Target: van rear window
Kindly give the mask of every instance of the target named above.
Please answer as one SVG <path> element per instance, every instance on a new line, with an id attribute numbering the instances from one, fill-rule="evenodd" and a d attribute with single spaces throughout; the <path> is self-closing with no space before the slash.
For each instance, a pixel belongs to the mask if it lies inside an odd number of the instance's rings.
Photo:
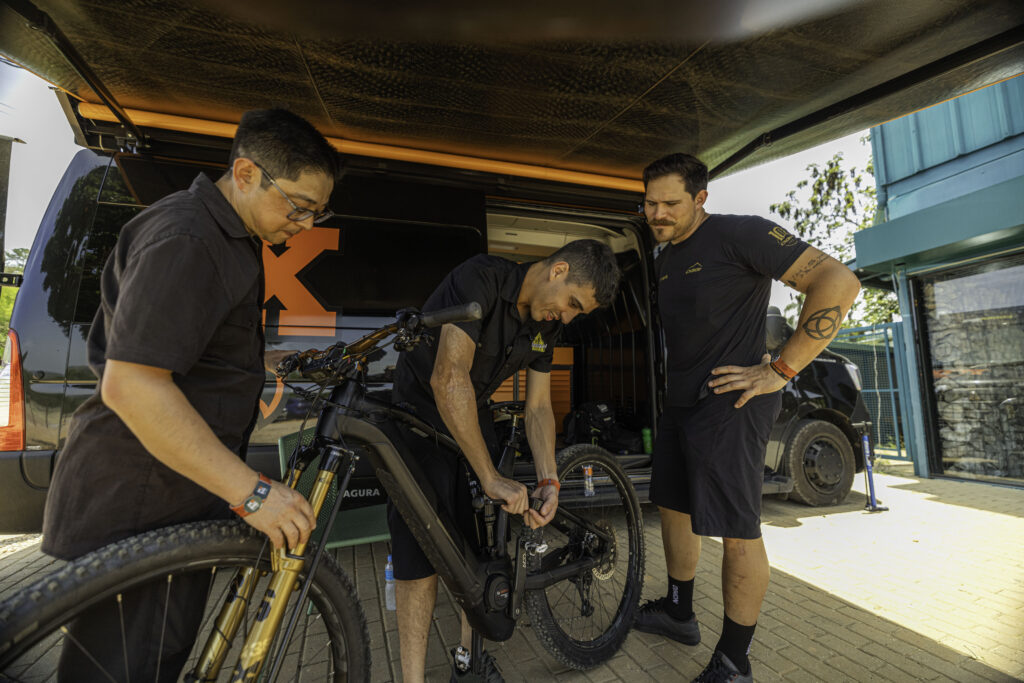
<path id="1" fill-rule="evenodd" d="M 308 233 L 302 233 L 285 246 L 273 246 L 264 252 L 267 275 L 267 327 L 314 313 L 314 325 L 330 327 L 343 325 L 337 315 L 390 315 L 404 307 L 421 305 L 448 272 L 463 261 L 486 250 L 485 208 L 482 192 L 389 180 L 385 177 L 343 177 L 330 202 L 338 215 Z M 201 170 L 215 179 L 220 173 L 208 167 L 122 156 L 111 165 L 100 192 L 93 223 L 77 260 L 83 270 L 74 320 L 79 323 L 91 322 L 100 303 L 100 275 L 123 225 L 147 205 L 172 192 L 186 189 Z"/>

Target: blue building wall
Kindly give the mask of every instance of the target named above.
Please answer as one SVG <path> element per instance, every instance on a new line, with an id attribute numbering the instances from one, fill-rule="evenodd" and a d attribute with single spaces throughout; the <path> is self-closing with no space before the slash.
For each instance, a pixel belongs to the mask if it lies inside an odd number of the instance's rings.
<path id="1" fill-rule="evenodd" d="M 909 406 L 904 430 L 917 473 L 925 476 L 942 473 L 981 478 L 1008 478 L 1024 486 L 1024 452 L 1016 444 L 1024 442 L 1024 420 L 1020 415 L 1000 414 L 1009 399 L 1023 392 L 1019 359 L 1024 359 L 1024 278 L 1017 277 L 1024 259 L 1024 75 L 878 126 L 870 131 L 879 204 L 878 224 L 855 234 L 856 270 L 864 283 L 890 287 L 897 292 L 904 321 L 907 364 L 903 399 Z M 948 296 L 959 294 L 975 272 L 995 283 L 1003 272 L 1002 288 L 989 296 L 973 291 L 964 311 L 975 311 L 961 320 L 944 313 Z M 956 458 L 977 462 L 957 472 Z M 941 339 L 940 348 L 932 347 L 931 330 Z M 986 311 L 985 299 L 1001 300 Z M 1002 392 L 988 396 L 986 386 Z M 957 442 L 959 431 L 970 435 Z"/>
<path id="2" fill-rule="evenodd" d="M 886 123 L 871 130 L 871 139 L 880 207 L 885 220 L 891 220 L 1024 174 L 1024 89 L 1024 77 L 1018 77 Z"/>
<path id="3" fill-rule="evenodd" d="M 1019 240 L 1024 217 L 1014 196 L 1024 190 L 1024 78 L 1019 76 L 873 128 L 871 132 L 880 223 L 855 235 L 858 268 L 868 275 L 874 274 L 890 280 L 894 266 L 901 263 L 910 270 L 1013 245 Z M 982 209 L 978 220 L 963 219 Z M 957 220 L 935 221 L 947 214 Z"/>

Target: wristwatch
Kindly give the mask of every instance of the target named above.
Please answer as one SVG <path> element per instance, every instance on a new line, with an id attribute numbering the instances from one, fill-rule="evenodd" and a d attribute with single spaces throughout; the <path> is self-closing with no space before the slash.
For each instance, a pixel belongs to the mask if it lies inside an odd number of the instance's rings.
<path id="1" fill-rule="evenodd" d="M 251 495 L 246 498 L 242 503 L 230 507 L 230 509 L 241 517 L 247 516 L 256 512 L 261 508 L 271 489 L 271 480 L 261 473 L 258 473 L 259 479 Z"/>

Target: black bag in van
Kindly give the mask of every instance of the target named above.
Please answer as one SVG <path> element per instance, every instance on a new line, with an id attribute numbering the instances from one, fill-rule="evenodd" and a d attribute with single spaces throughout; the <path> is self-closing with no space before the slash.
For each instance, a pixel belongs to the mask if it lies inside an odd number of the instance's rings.
<path id="1" fill-rule="evenodd" d="M 563 425 L 564 431 L 564 440 L 566 444 L 589 443 L 595 444 L 613 453 L 643 453 L 643 443 L 641 434 L 624 428 L 618 422 L 614 408 L 606 402 L 590 402 L 581 404 L 574 410 L 566 415 Z"/>

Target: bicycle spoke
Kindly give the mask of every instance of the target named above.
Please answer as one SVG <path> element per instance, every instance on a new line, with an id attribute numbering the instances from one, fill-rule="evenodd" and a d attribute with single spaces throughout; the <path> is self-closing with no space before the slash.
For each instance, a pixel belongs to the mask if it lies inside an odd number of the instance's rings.
<path id="1" fill-rule="evenodd" d="M 163 618 L 161 624 L 161 633 L 157 653 L 156 678 L 155 683 L 159 680 L 159 674 L 161 665 L 163 650 L 163 645 L 166 633 L 167 615 L 170 603 L 170 596 L 172 579 L 173 575 L 169 574 L 167 577 L 167 587 L 165 595 L 165 604 Z"/>
<path id="2" fill-rule="evenodd" d="M 118 593 L 116 599 L 117 603 L 121 629 L 122 653 L 123 651 L 124 659 L 125 673 L 128 683 L 130 683 L 130 670 L 128 660 L 128 656 L 125 629 L 123 606 L 123 598 L 122 594 Z"/>
<path id="3" fill-rule="evenodd" d="M 72 636 L 69 630 L 64 625 L 59 629 L 66 639 L 71 641 L 94 665 L 105 677 L 113 683 L 117 683 L 116 679 L 107 671 L 79 641 Z"/>

